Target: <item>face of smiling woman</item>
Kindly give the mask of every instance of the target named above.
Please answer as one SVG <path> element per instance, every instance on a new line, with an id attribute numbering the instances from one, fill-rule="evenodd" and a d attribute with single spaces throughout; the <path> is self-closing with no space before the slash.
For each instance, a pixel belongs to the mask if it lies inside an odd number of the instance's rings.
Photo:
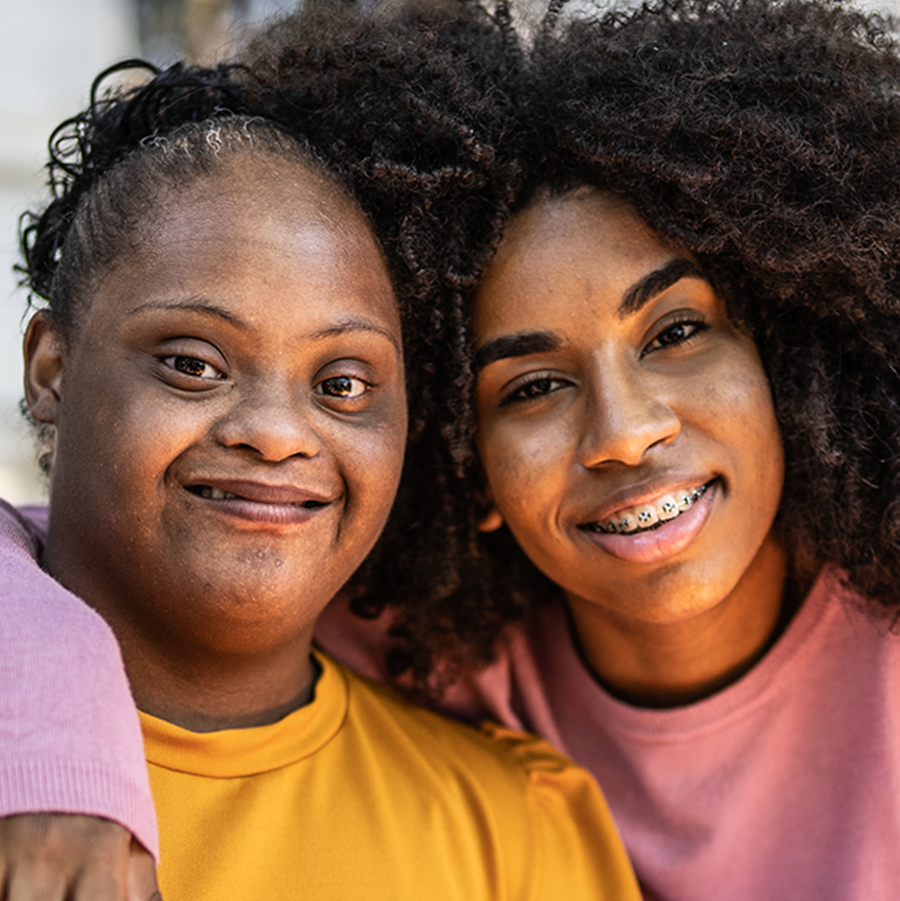
<path id="1" fill-rule="evenodd" d="M 496 513 L 485 524 L 496 525 L 502 516 L 531 560 L 566 592 L 579 628 L 661 643 L 660 627 L 684 634 L 684 624 L 750 617 L 758 631 L 770 633 L 778 613 L 782 572 L 771 535 L 783 478 L 782 448 L 767 381 L 753 342 L 727 319 L 725 309 L 692 257 L 659 242 L 622 201 L 585 187 L 559 198 L 543 198 L 513 220 L 478 294 L 473 323 L 477 364 L 478 448 Z"/>
<path id="2" fill-rule="evenodd" d="M 385 262 L 362 213 L 335 183 L 299 163 L 246 155 L 168 198 L 140 234 L 137 252 L 113 263 L 84 307 L 74 338 L 66 347 L 40 318 L 28 335 L 28 395 L 34 415 L 57 426 L 47 561 L 50 571 L 104 615 L 119 635 L 139 703 L 173 718 L 156 697 L 156 682 L 178 695 L 175 684 L 219 669 L 240 679 L 253 670 L 259 708 L 292 701 L 315 617 L 370 550 L 386 520 L 399 478 L 407 431 L 400 320 Z M 195 681 L 184 704 L 204 696 Z"/>

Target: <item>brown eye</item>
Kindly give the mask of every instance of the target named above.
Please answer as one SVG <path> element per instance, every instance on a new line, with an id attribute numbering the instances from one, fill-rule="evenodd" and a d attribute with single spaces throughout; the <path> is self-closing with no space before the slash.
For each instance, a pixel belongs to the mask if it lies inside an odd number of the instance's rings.
<path id="1" fill-rule="evenodd" d="M 680 343 L 688 337 L 692 331 L 692 327 L 685 323 L 679 323 L 667 329 L 658 336 L 658 340 L 661 345 L 666 346 Z"/>
<path id="2" fill-rule="evenodd" d="M 522 386 L 517 393 L 517 397 L 523 399 L 527 399 L 541 396 L 550 393 L 554 387 L 554 380 L 547 378 L 542 378 L 528 383 Z"/>
<path id="3" fill-rule="evenodd" d="M 177 370 L 192 376 L 202 377 L 204 373 L 206 364 L 194 358 L 180 356 L 175 358 L 174 365 Z"/>
<path id="4" fill-rule="evenodd" d="M 353 399 L 361 396 L 368 390 L 369 386 L 361 380 L 347 376 L 339 376 L 326 379 L 316 386 L 316 393 L 332 397 Z"/>
<path id="5" fill-rule="evenodd" d="M 181 373 L 195 378 L 212 379 L 218 379 L 222 378 L 222 374 L 214 367 L 210 364 L 200 359 L 187 356 L 178 355 L 164 358 L 162 361 L 175 370 Z"/>
<path id="6" fill-rule="evenodd" d="M 673 323 L 660 331 L 650 343 L 645 352 L 684 345 L 696 338 L 710 327 L 702 320 L 689 319 Z"/>
<path id="7" fill-rule="evenodd" d="M 520 385 L 501 399 L 500 406 L 505 406 L 546 396 L 565 387 L 570 383 L 563 379 L 544 376 L 532 380 Z"/>

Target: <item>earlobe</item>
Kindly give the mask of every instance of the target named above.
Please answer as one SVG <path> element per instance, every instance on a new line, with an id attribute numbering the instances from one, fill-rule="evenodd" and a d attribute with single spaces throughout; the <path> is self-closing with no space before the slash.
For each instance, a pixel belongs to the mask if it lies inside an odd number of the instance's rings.
<path id="1" fill-rule="evenodd" d="M 481 510 L 478 525 L 479 531 L 487 533 L 498 530 L 504 523 L 503 517 L 496 505 L 489 486 L 487 482 L 487 478 L 479 463 L 478 473 L 480 485 L 474 493 Z"/>
<path id="2" fill-rule="evenodd" d="M 480 519 L 478 527 L 481 532 L 490 532 L 495 531 L 501 527 L 504 521 L 502 515 L 496 507 L 492 503 L 487 506 L 486 511 Z"/>
<path id="3" fill-rule="evenodd" d="M 52 321 L 46 312 L 38 312 L 31 320 L 27 328 L 23 344 L 25 367 L 25 396 L 30 414 L 36 422 L 55 424 L 59 407 L 64 361 L 64 344 L 60 335 L 53 327 Z"/>
<path id="4" fill-rule="evenodd" d="M 478 525 L 479 531 L 484 532 L 493 532 L 500 528 L 504 523 L 503 516 L 497 508 L 493 498 L 489 489 L 485 486 L 477 492 L 477 497 L 482 510 Z"/>

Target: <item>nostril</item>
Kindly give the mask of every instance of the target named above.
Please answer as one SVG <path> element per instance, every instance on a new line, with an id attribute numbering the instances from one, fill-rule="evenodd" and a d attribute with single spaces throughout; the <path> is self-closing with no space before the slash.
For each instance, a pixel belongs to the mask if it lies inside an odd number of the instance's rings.
<path id="1" fill-rule="evenodd" d="M 253 403 L 249 399 L 222 419 L 218 425 L 215 436 L 217 443 L 233 450 L 252 453 L 273 462 L 295 457 L 309 458 L 317 455 L 322 450 L 322 440 L 310 418 L 303 415 L 302 411 L 290 410 L 270 402 Z"/>

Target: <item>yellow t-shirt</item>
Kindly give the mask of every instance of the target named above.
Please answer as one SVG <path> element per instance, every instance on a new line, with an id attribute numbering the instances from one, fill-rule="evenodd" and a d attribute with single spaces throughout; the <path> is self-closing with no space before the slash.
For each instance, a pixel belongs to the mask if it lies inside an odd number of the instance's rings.
<path id="1" fill-rule="evenodd" d="M 323 655 L 316 655 L 322 667 L 313 702 L 270 726 L 198 734 L 142 714 L 148 761 L 161 832 L 160 886 L 165 901 L 355 901 L 480 901 L 484 899 L 530 899 L 546 901 L 638 901 L 640 893 L 602 796 L 590 776 L 537 739 L 491 725 L 480 732 L 407 704 L 386 689 L 353 674 Z"/>

